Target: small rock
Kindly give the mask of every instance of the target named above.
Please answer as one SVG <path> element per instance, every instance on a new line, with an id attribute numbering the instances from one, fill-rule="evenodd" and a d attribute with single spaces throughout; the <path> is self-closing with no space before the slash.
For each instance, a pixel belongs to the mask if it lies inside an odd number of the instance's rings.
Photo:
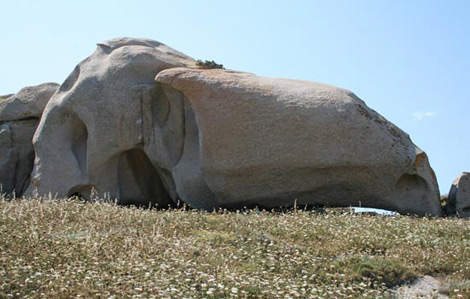
<path id="1" fill-rule="evenodd" d="M 439 289 L 442 283 L 437 279 L 430 276 L 425 276 L 415 280 L 413 283 L 406 285 L 401 286 L 392 291 L 391 298 L 449 298 L 446 295 L 439 293 Z"/>

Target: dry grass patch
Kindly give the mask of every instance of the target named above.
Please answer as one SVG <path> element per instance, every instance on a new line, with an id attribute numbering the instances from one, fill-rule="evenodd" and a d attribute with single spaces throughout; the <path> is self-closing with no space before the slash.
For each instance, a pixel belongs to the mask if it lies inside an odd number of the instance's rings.
<path id="1" fill-rule="evenodd" d="M 453 284 L 448 288 L 450 295 L 463 293 L 469 286 L 463 282 L 470 280 L 470 222 L 462 219 L 433 219 L 402 216 L 388 217 L 352 214 L 330 210 L 322 214 L 305 211 L 271 213 L 259 211 L 210 213 L 192 210 L 145 210 L 100 203 L 88 204 L 67 200 L 21 200 L 9 201 L 1 200 L 0 205 L 0 297 L 132 297 L 202 297 L 217 298 L 229 296 L 238 297 L 315 297 L 319 298 L 344 297 L 391 297 L 390 287 L 421 275 L 444 276 Z"/>

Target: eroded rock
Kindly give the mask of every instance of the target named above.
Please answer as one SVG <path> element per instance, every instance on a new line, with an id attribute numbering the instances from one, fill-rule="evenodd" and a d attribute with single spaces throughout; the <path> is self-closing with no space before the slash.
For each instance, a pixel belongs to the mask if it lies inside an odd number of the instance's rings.
<path id="1" fill-rule="evenodd" d="M 21 90 L 17 94 L 11 95 L 0 101 L 0 178 L 1 192 L 9 194 L 14 193 L 19 196 L 23 194 L 29 182 L 34 160 L 34 151 L 32 143 L 32 137 L 38 125 L 41 114 L 49 99 L 55 92 L 59 86 L 57 83 L 46 83 L 36 86 L 26 87 Z"/>
<path id="2" fill-rule="evenodd" d="M 37 157 L 32 177 L 32 183 L 26 194 L 52 194 L 62 197 L 78 195 L 88 198 L 93 188 L 101 196 L 106 193 L 109 197 L 118 199 L 120 204 L 155 205 L 166 206 L 177 199 L 171 178 L 145 151 L 145 145 L 150 143 L 159 144 L 161 138 L 172 138 L 173 134 L 178 135 L 183 127 L 180 119 L 173 120 L 173 111 L 182 114 L 182 110 L 172 109 L 170 113 L 162 107 L 153 107 L 143 96 L 154 91 L 154 76 L 164 69 L 181 66 L 195 66 L 195 60 L 159 42 L 145 39 L 119 38 L 99 44 L 95 52 L 79 64 L 48 103 L 34 139 L 34 143 Z M 164 114 L 172 122 L 170 135 L 144 135 L 144 116 L 151 111 L 157 114 Z M 173 155 L 181 145 L 177 144 L 173 150 L 157 153 L 165 157 Z"/>
<path id="3" fill-rule="evenodd" d="M 448 195 L 447 204 L 445 207 L 446 214 L 450 215 L 454 215 L 456 214 L 461 217 L 470 217 L 470 172 L 463 172 L 454 180 L 451 187 Z"/>
<path id="4" fill-rule="evenodd" d="M 439 215 L 441 211 L 437 183 L 425 153 L 412 143 L 408 135 L 376 113 L 350 91 L 314 82 L 259 77 L 252 74 L 225 70 L 196 70 L 195 60 L 156 41 L 124 38 L 105 42 L 89 57 L 80 63 L 49 102 L 34 139 L 37 158 L 28 194 L 46 194 L 50 192 L 58 196 L 80 195 L 88 198 L 93 188 L 100 195 L 105 194 L 123 204 L 165 205 L 181 200 L 194 207 L 208 209 L 223 207 L 233 208 L 251 206 L 271 208 L 298 205 L 357 206 L 378 208 L 406 213 Z"/>
<path id="5" fill-rule="evenodd" d="M 183 201 L 200 208 L 253 206 L 272 207 L 299 205 L 356 206 L 381 208 L 405 213 L 439 215 L 441 211 L 437 183 L 425 153 L 413 144 L 408 135 L 371 109 L 350 91 L 318 83 L 296 80 L 265 78 L 246 73 L 223 70 L 201 70 L 177 68 L 160 72 L 156 78 L 160 88 L 168 91 L 154 101 L 161 102 L 184 102 L 185 112 L 185 137 L 183 153 L 178 162 L 168 170 L 172 172 L 178 195 Z"/>
<path id="6" fill-rule="evenodd" d="M 35 86 L 25 87 L 15 94 L 5 97 L 5 99 L 0 101 L 0 121 L 6 122 L 9 121 L 13 121 L 35 119 L 39 119 L 46 105 L 49 100 L 59 87 L 59 84 L 55 83 L 45 83 Z"/>

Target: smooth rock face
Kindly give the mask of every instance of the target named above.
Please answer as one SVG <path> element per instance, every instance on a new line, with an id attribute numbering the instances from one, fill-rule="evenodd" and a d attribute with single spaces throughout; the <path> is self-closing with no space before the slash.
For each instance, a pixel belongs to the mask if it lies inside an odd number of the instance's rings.
<path id="1" fill-rule="evenodd" d="M 448 196 L 448 201 L 445 207 L 445 212 L 449 215 L 453 215 L 457 214 L 461 217 L 470 217 L 470 172 L 463 172 L 454 180 L 450 189 Z"/>
<path id="2" fill-rule="evenodd" d="M 28 195 L 42 195 L 51 193 L 60 197 L 78 195 L 88 198 L 93 188 L 101 196 L 105 194 L 112 198 L 117 198 L 120 204 L 151 204 L 165 206 L 176 200 L 176 194 L 167 194 L 173 190 L 171 176 L 164 173 L 160 165 L 151 160 L 155 157 L 164 157 L 162 164 L 168 162 L 165 157 L 173 155 L 170 151 L 160 151 L 161 138 L 172 138 L 173 133 L 178 135 L 183 127 L 180 120 L 175 122 L 176 127 L 168 127 L 168 132 L 155 136 L 154 132 L 159 132 L 160 127 L 144 128 L 154 123 L 144 123 L 144 118 L 154 112 L 159 115 L 166 112 L 155 107 L 148 100 L 148 94 L 154 92 L 154 76 L 164 69 L 181 66 L 195 66 L 195 60 L 158 42 L 144 39 L 120 38 L 100 43 L 93 54 L 81 62 L 64 82 L 48 104 L 34 138 L 36 156 L 32 182 L 27 192 Z M 145 145 L 151 143 L 159 149 L 154 156 L 147 154 Z M 171 120 L 175 117 L 172 112 L 164 115 Z M 144 135 L 149 129 L 153 133 Z M 175 109 L 178 115 L 184 113 Z"/>
<path id="3" fill-rule="evenodd" d="M 1 192 L 9 194 L 13 192 L 18 196 L 22 195 L 29 183 L 30 175 L 33 168 L 34 155 L 34 151 L 32 143 L 32 137 L 38 125 L 41 114 L 48 101 L 58 88 L 60 86 L 55 83 L 47 83 L 36 86 L 28 87 L 24 88 L 15 95 L 11 95 L 5 99 L 0 101 L 0 178 Z"/>
<path id="4" fill-rule="evenodd" d="M 347 90 L 317 83 L 295 80 L 264 78 L 246 73 L 222 70 L 201 70 L 177 68 L 160 72 L 156 78 L 160 89 L 166 90 L 165 96 L 157 98 L 156 102 L 184 103 L 185 117 L 184 142 L 183 151 L 177 163 L 166 171 L 172 172 L 178 196 L 185 202 L 198 208 L 254 206 L 272 207 L 300 205 L 359 206 L 380 208 L 404 213 L 440 215 L 441 210 L 436 179 L 425 154 L 411 142 L 408 135 L 366 106 L 364 102 Z"/>

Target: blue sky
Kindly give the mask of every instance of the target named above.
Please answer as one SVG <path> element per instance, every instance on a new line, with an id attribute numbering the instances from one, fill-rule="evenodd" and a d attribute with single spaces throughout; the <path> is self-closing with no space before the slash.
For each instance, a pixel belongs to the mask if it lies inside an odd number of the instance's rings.
<path id="1" fill-rule="evenodd" d="M 264 76 L 303 79 L 331 84 L 352 90 L 370 106 L 408 133 L 416 144 L 427 152 L 439 181 L 441 193 L 447 193 L 453 179 L 462 171 L 470 171 L 470 98 L 468 90 L 470 86 L 470 1 L 397 0 L 291 1 L 177 1 L 116 1 L 83 0 L 79 1 L 1 0 L 0 34 L 0 94 L 14 93 L 25 86 L 51 81 L 61 83 L 77 63 L 94 51 L 96 43 L 119 36 L 144 37 L 155 39 L 198 59 L 214 60 L 228 68 L 251 72 Z"/>

